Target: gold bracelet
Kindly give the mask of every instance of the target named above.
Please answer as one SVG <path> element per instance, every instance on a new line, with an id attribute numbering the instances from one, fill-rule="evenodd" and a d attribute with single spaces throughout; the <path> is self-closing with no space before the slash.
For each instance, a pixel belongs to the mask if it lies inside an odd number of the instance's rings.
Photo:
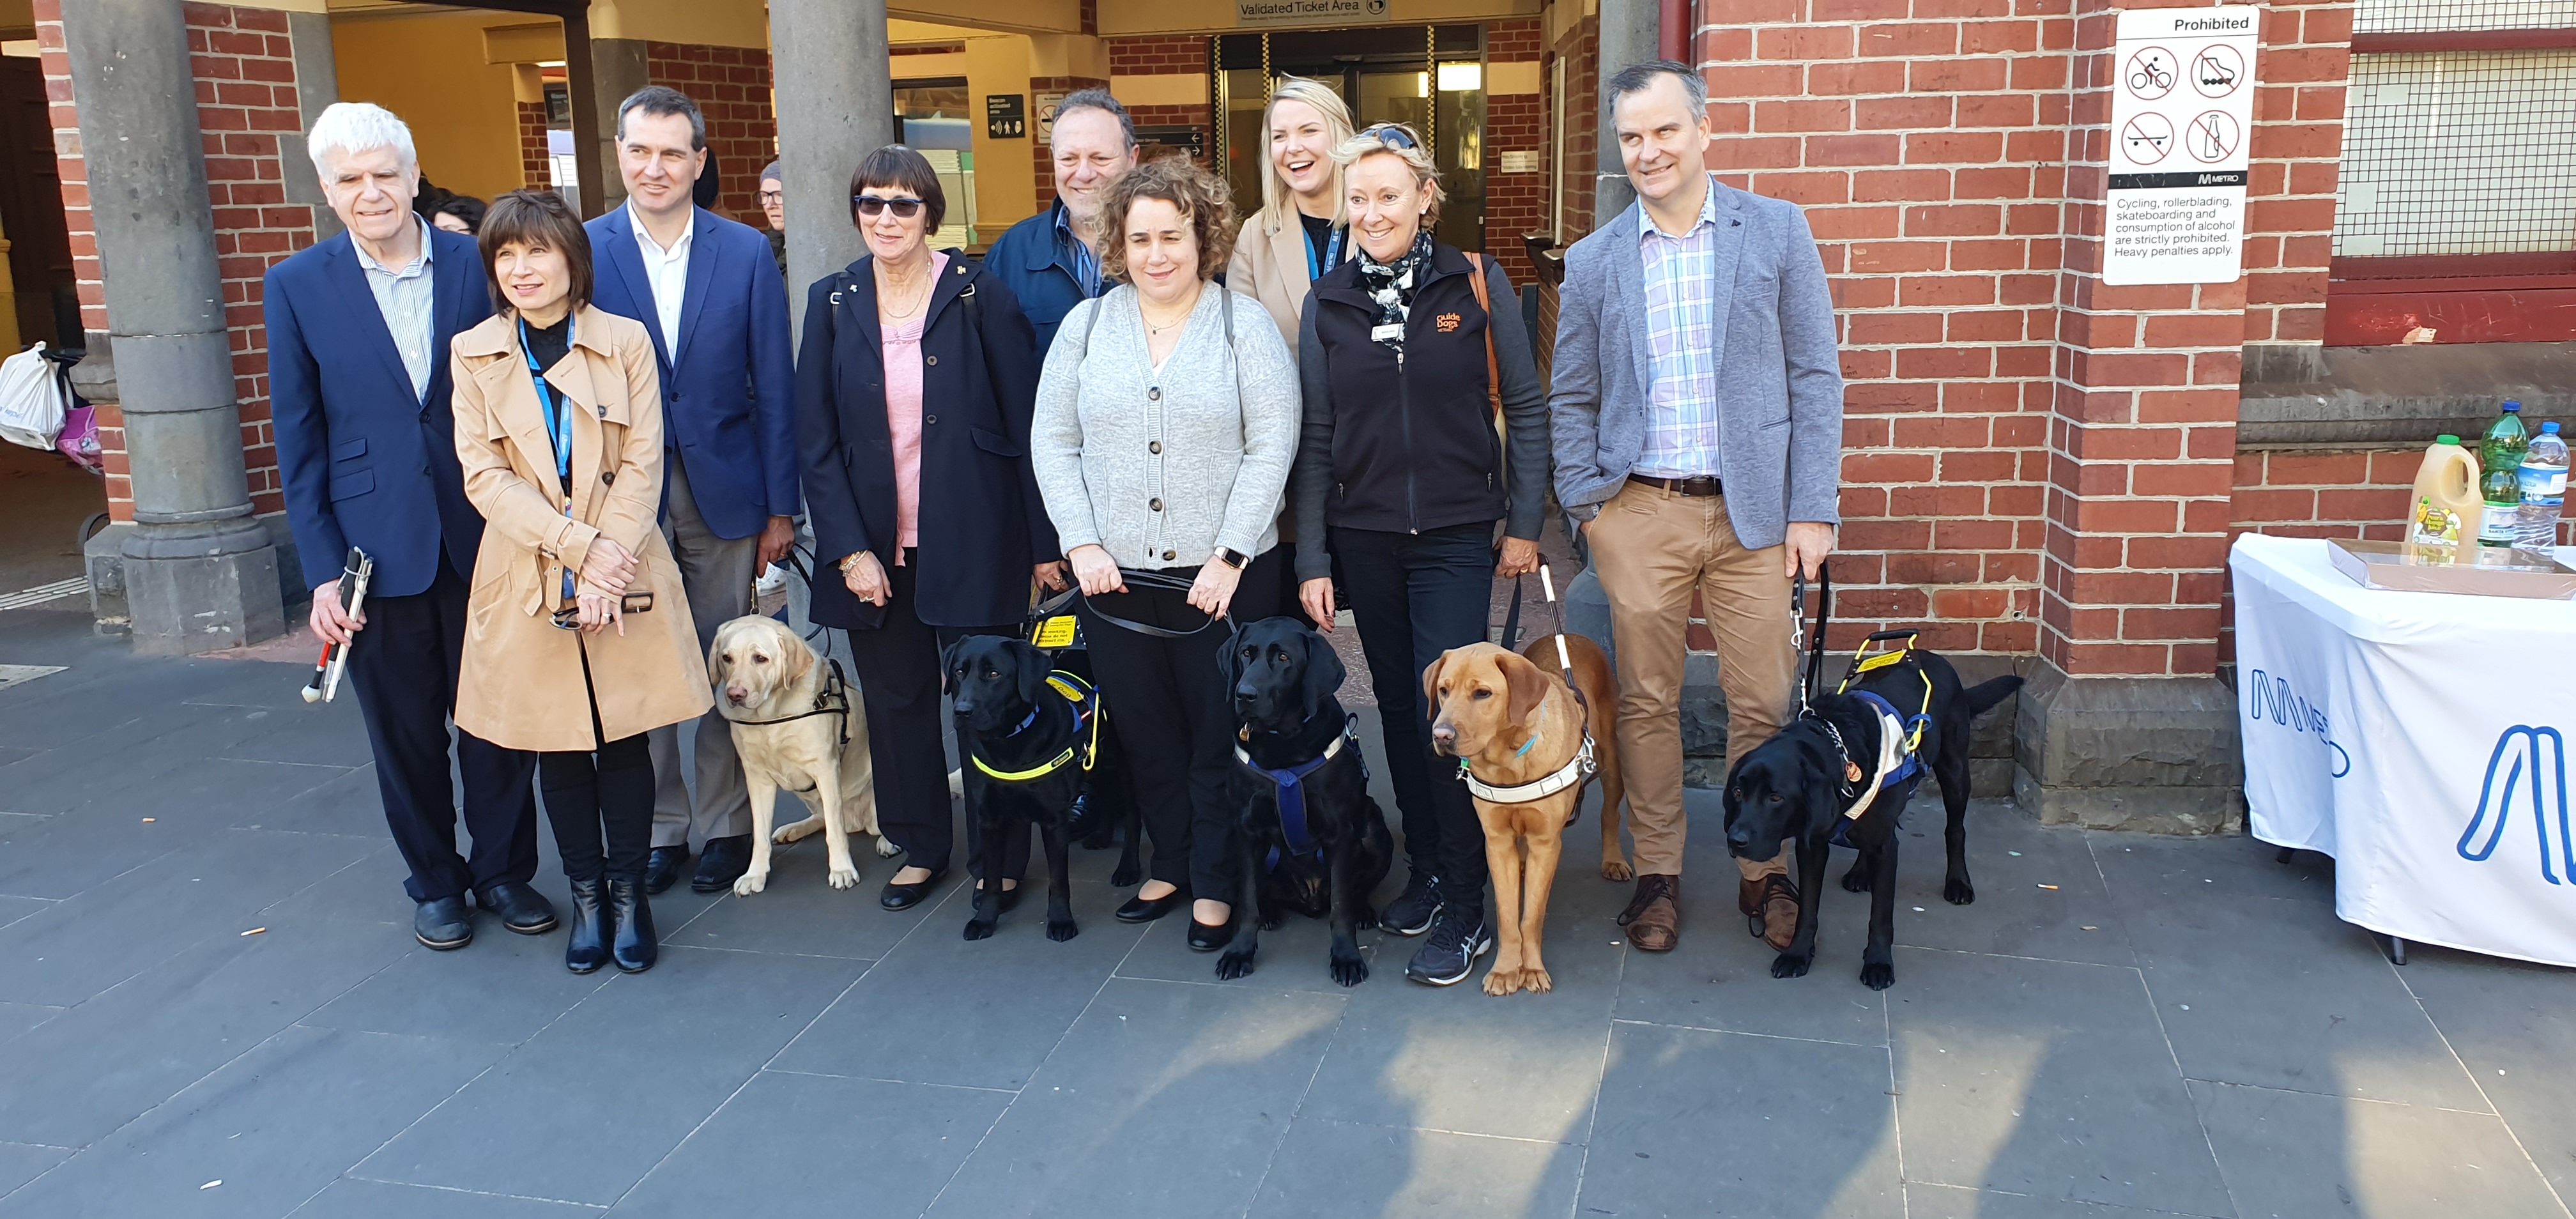
<path id="1" fill-rule="evenodd" d="M 854 565 L 868 552 L 864 551 L 854 552 L 840 560 L 837 565 L 839 571 L 845 575 L 849 573 Z"/>

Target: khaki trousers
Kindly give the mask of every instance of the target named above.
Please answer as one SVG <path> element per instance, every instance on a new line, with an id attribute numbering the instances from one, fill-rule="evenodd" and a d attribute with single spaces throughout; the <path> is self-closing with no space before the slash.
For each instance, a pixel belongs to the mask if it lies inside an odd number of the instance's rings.
<path id="1" fill-rule="evenodd" d="M 1791 716 L 1797 675 L 1784 547 L 1748 550 L 1738 542 L 1721 496 L 1691 497 L 1632 481 L 1605 503 L 1585 533 L 1593 566 L 1611 610 L 1620 693 L 1617 731 L 1638 873 L 1680 875 L 1686 837 L 1679 710 L 1694 590 L 1701 594 L 1705 620 L 1715 641 L 1728 716 L 1728 757 L 1736 760 L 1777 733 Z M 1737 859 L 1743 878 L 1787 873 L 1786 850 L 1767 864 Z"/>

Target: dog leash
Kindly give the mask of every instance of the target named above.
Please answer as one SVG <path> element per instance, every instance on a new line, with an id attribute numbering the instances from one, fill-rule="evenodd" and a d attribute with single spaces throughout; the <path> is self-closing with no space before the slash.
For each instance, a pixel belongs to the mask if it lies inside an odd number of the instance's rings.
<path id="1" fill-rule="evenodd" d="M 1824 640 L 1830 615 L 1831 588 L 1829 559 L 1818 562 L 1819 586 L 1814 628 L 1811 636 L 1805 629 L 1802 612 L 1806 596 L 1806 581 L 1802 569 L 1794 572 L 1791 607 L 1793 656 L 1799 650 L 1808 651 L 1807 667 L 1797 689 L 1799 717 L 1807 717 L 1811 710 L 1811 690 L 1820 680 Z"/>
<path id="2" fill-rule="evenodd" d="M 814 709 L 797 714 L 773 719 L 748 721 L 727 719 L 729 723 L 747 726 L 766 726 L 786 723 L 828 714 L 839 716 L 839 742 L 845 747 L 850 741 L 848 714 L 850 709 L 845 675 L 837 658 L 824 657 L 830 670 L 824 688 L 817 692 Z"/>
<path id="3" fill-rule="evenodd" d="M 1185 632 L 1136 622 L 1104 611 L 1093 600 L 1086 598 L 1084 603 L 1091 613 L 1108 624 L 1151 637 L 1171 639 L 1190 638 L 1210 628 L 1217 620 L 1212 616 L 1199 626 Z M 1186 593 L 1194 586 L 1194 579 L 1186 580 L 1157 571 L 1133 570 L 1121 568 L 1122 582 L 1130 585 Z M 1081 593 L 1077 581 L 1065 590 L 1042 602 L 1032 611 L 1031 621 L 1042 620 L 1059 612 Z"/>

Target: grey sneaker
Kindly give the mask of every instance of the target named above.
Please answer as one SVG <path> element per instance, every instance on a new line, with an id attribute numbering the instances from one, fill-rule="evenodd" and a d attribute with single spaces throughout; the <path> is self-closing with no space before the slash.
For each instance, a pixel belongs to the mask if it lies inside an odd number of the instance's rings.
<path id="1" fill-rule="evenodd" d="M 1415 982 L 1444 987 L 1463 981 L 1472 973 L 1476 959 L 1492 949 L 1494 942 L 1480 901 L 1473 909 L 1458 903 L 1444 905 L 1434 917 L 1427 940 L 1408 965 L 1407 977 Z"/>
<path id="2" fill-rule="evenodd" d="M 1405 890 L 1379 913 L 1379 926 L 1383 930 L 1396 935 L 1408 937 L 1419 935 L 1429 929 L 1442 903 L 1438 879 L 1433 873 L 1417 868 L 1411 870 Z"/>

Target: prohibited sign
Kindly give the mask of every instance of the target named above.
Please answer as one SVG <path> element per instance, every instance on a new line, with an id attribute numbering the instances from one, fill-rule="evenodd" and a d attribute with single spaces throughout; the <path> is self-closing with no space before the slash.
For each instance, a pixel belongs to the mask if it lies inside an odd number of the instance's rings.
<path id="1" fill-rule="evenodd" d="M 2231 157 L 2241 144 L 2242 130 L 2236 119 L 2224 111 L 2210 110 L 2193 119 L 2184 134 L 2185 142 L 2194 158 L 2205 163 L 2218 163 Z"/>
<path id="2" fill-rule="evenodd" d="M 2170 121 L 2159 113 L 2148 111 L 2134 116 L 2124 125 L 2121 137 L 2123 154 L 2129 163 L 2139 166 L 2155 165 L 2171 152 L 2174 140 L 2174 130 Z"/>
<path id="3" fill-rule="evenodd" d="M 2180 65 L 2174 53 L 2161 46 L 2147 46 L 2129 57 L 2123 70 L 2123 83 L 2131 94 L 2143 100 L 2158 100 L 2171 91 L 2178 80 Z"/>
<path id="4" fill-rule="evenodd" d="M 2190 80 L 2195 90 L 2203 96 L 2211 98 L 2222 98 L 2234 92 L 2244 78 L 2244 61 L 2234 47 L 2224 43 L 2214 43 L 2197 52 L 2189 66 Z"/>

